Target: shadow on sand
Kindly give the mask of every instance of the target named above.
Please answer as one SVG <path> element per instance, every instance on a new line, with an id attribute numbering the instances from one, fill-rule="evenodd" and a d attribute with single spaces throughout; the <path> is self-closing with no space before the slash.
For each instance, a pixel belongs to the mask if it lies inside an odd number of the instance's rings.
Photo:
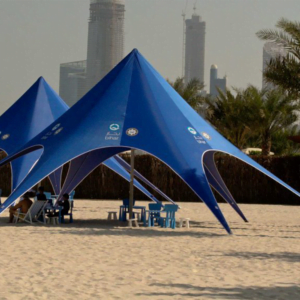
<path id="1" fill-rule="evenodd" d="M 146 235 L 151 236 L 187 236 L 199 238 L 208 237 L 222 237 L 229 236 L 217 222 L 202 222 L 190 221 L 191 228 L 190 231 L 184 228 L 180 229 L 178 222 L 176 230 L 166 229 L 159 230 L 146 227 L 145 228 L 141 222 L 139 230 L 128 228 L 127 222 L 114 221 L 110 221 L 106 219 L 75 219 L 74 223 L 70 224 L 67 219 L 66 223 L 56 227 L 46 225 L 50 232 L 52 227 L 57 229 L 52 233 L 57 233 L 59 228 L 65 228 L 59 232 L 62 234 L 95 235 L 119 235 L 140 236 L 142 237 Z M 273 238 L 292 239 L 300 239 L 300 237 L 292 235 L 287 236 L 273 235 L 274 231 L 270 230 L 270 234 L 260 234 L 258 229 L 252 228 L 248 223 L 242 226 L 246 227 L 237 227 L 238 223 L 232 223 L 233 236 Z M 8 226 L 12 227 L 16 227 L 33 226 L 26 223 L 11 224 L 7 224 L 8 218 L 0 217 L 0 228 Z M 243 232 L 236 233 L 235 231 L 242 228 Z M 203 229 L 203 232 L 199 231 L 193 231 L 193 229 Z M 208 232 L 212 229 L 220 233 Z M 37 223 L 37 226 L 44 226 L 42 224 Z M 289 231 L 292 233 L 299 232 L 297 231 Z M 75 230 L 80 229 L 82 230 Z"/>
<path id="2" fill-rule="evenodd" d="M 176 296 L 182 298 L 198 298 L 205 297 L 211 299 L 231 299 L 235 300 L 248 299 L 250 300 L 255 299 L 262 299 L 260 300 L 271 299 L 283 300 L 292 299 L 299 299 L 300 291 L 300 287 L 295 285 L 278 287 L 243 287 L 229 288 L 207 287 L 203 287 L 187 284 L 164 284 L 156 283 L 151 285 L 157 287 L 157 289 L 161 288 L 165 290 L 169 288 L 171 292 L 159 292 L 139 293 L 135 295 L 140 296 L 149 296 L 174 297 Z"/>
<path id="3" fill-rule="evenodd" d="M 295 263 L 300 262 L 300 255 L 299 253 L 287 252 L 265 253 L 249 252 L 232 252 L 230 253 L 224 254 L 221 256 L 227 256 L 240 258 L 245 259 L 249 259 L 264 260 L 268 259 L 273 260 L 283 260 L 283 261 Z M 299 300 L 300 298 L 300 293 L 299 295 Z"/>
<path id="4" fill-rule="evenodd" d="M 224 237 L 229 236 L 220 228 L 220 234 L 215 233 L 186 230 L 185 228 L 173 230 L 174 229 L 164 229 L 143 227 L 142 223 L 140 223 L 141 228 L 129 228 L 126 222 L 104 220 L 102 219 L 76 219 L 74 223 L 65 223 L 58 226 L 49 225 L 45 225 L 38 223 L 35 225 L 31 225 L 26 223 L 8 224 L 6 218 L 0 217 L 0 227 L 26 227 L 30 228 L 31 233 L 34 234 L 36 230 L 34 229 L 40 227 L 49 229 L 49 234 L 63 234 L 86 235 L 92 235 L 99 236 L 103 235 L 120 236 L 128 235 L 126 236 L 145 237 L 145 236 L 152 237 L 177 236 L 188 236 L 197 238 L 212 237 Z M 203 228 L 211 228 L 209 227 L 203 226 Z"/>

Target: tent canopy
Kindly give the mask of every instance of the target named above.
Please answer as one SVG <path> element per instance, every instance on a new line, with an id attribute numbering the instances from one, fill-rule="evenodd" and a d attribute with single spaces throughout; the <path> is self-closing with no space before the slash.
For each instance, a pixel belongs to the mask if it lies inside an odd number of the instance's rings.
<path id="1" fill-rule="evenodd" d="M 299 196 L 298 192 L 290 187 L 258 164 L 230 143 L 193 110 L 141 55 L 138 51 L 134 50 L 98 84 L 70 109 L 54 123 L 13 155 L 3 160 L 0 165 L 8 162 L 27 152 L 43 148 L 43 153 L 30 173 L 2 206 L 2 210 L 9 206 L 13 200 L 21 195 L 39 181 L 67 162 L 74 160 L 83 155 L 99 151 L 101 158 L 98 163 L 128 149 L 137 149 L 144 150 L 162 161 L 178 174 L 209 208 L 227 231 L 232 233 L 214 197 L 208 181 L 206 171 L 211 180 L 217 183 L 218 192 L 228 198 L 229 203 L 234 206 L 234 201 L 218 173 L 213 161 L 214 152 L 220 151 L 234 156 L 246 162 L 272 178 Z M 84 173 L 79 163 L 79 167 L 67 175 L 75 178 L 77 173 L 80 179 Z"/>

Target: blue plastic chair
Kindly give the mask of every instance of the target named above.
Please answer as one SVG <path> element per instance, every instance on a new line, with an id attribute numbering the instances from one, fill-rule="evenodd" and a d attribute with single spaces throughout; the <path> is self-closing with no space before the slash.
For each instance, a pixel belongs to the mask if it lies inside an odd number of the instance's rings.
<path id="1" fill-rule="evenodd" d="M 150 216 L 150 222 L 151 222 L 150 226 L 154 226 L 154 219 L 158 224 L 159 222 L 160 217 L 161 217 L 159 212 L 149 212 Z M 158 203 L 151 203 L 147 206 L 149 207 L 149 211 L 160 211 L 162 207 L 162 204 Z"/>
<path id="2" fill-rule="evenodd" d="M 69 195 L 69 200 L 74 200 L 75 192 L 75 190 L 73 190 Z"/>
<path id="3" fill-rule="evenodd" d="M 169 204 L 165 204 L 163 212 L 164 210 L 166 213 L 166 217 L 160 217 L 159 222 L 161 227 L 167 228 L 171 227 L 170 228 L 174 229 L 176 228 L 176 224 L 175 213 L 178 209 L 178 205 Z"/>
<path id="4" fill-rule="evenodd" d="M 52 200 L 51 193 L 49 192 L 44 192 L 44 193 L 46 196 L 47 200 Z"/>
<path id="5" fill-rule="evenodd" d="M 126 221 L 126 213 L 130 212 L 129 211 L 129 201 L 131 201 L 127 198 L 125 199 L 123 199 L 123 206 L 125 206 L 125 207 L 122 214 L 122 221 Z M 135 205 L 135 201 L 137 200 L 133 199 L 133 206 Z M 133 219 L 134 217 L 134 211 L 133 213 Z"/>

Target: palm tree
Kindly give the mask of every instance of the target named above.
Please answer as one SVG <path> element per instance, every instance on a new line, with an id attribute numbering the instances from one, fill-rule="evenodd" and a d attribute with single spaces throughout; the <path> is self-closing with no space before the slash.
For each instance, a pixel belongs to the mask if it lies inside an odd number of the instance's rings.
<path id="1" fill-rule="evenodd" d="M 265 80 L 283 88 L 289 92 L 299 96 L 300 94 L 300 22 L 293 22 L 283 18 L 277 22 L 276 26 L 279 30 L 273 30 L 267 29 L 258 31 L 257 35 L 261 40 L 270 41 L 282 46 L 286 49 L 287 55 L 283 57 L 278 57 L 270 61 L 264 75 Z"/>
<path id="2" fill-rule="evenodd" d="M 296 112 L 299 108 L 299 103 L 292 97 L 279 88 L 271 90 L 260 90 L 253 86 L 249 86 L 243 93 L 245 98 L 248 99 L 248 107 L 250 110 L 250 116 L 248 117 L 249 125 L 252 129 L 253 135 L 257 134 L 261 141 L 262 155 L 269 155 L 271 148 L 274 135 L 286 130 L 290 127 L 297 121 L 298 117 Z"/>
<path id="3" fill-rule="evenodd" d="M 296 112 L 299 108 L 298 102 L 294 101 L 292 97 L 283 92 L 282 89 L 266 90 L 261 90 L 253 86 L 250 86 L 244 90 L 234 89 L 236 95 L 227 89 L 226 94 L 219 90 L 219 96 L 214 100 L 208 100 L 208 109 L 207 118 L 223 135 L 240 149 L 246 147 L 260 144 L 263 155 L 269 155 L 272 144 L 272 139 L 281 132 L 283 132 L 293 125 L 298 118 Z"/>
<path id="4" fill-rule="evenodd" d="M 197 111 L 199 111 L 201 107 L 201 106 L 204 102 L 204 98 L 200 93 L 202 89 L 203 91 L 204 86 L 203 82 L 202 84 L 198 79 L 191 79 L 190 81 L 185 84 L 184 82 L 184 78 L 180 77 L 179 77 L 173 82 L 168 81 L 176 91 L 180 94 L 182 98 L 186 100 L 187 103 Z"/>
<path id="5" fill-rule="evenodd" d="M 240 149 L 244 148 L 251 134 L 250 122 L 249 118 L 250 114 L 248 99 L 243 96 L 243 90 L 234 89 L 235 95 L 229 90 L 225 92 L 219 90 L 219 95 L 215 98 L 208 98 L 207 101 L 208 106 L 206 115 L 206 119 L 213 125 L 217 128 L 219 132 Z"/>

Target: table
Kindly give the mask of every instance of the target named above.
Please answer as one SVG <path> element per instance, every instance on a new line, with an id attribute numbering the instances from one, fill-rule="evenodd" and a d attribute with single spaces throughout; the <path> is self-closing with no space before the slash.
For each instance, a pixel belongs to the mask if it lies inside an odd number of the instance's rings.
<path id="1" fill-rule="evenodd" d="M 152 225 L 151 218 L 151 214 L 158 213 L 166 213 L 166 211 L 162 210 L 147 210 L 146 209 L 145 214 L 148 213 L 148 227 L 153 227 L 154 227 L 154 223 L 153 221 L 153 226 Z M 146 217 L 144 220 L 144 226 L 146 226 Z"/>
<path id="2" fill-rule="evenodd" d="M 61 224 L 61 212 L 63 208 L 62 206 L 54 206 L 49 203 L 45 206 L 44 210 L 49 210 L 54 212 L 54 214 L 57 209 L 59 212 L 59 217 L 58 215 L 59 220 L 59 224 Z"/>
<path id="3" fill-rule="evenodd" d="M 125 210 L 128 209 L 128 206 L 122 205 L 120 206 L 119 215 L 119 221 L 124 221 L 125 223 L 126 219 L 126 213 L 129 212 Z M 144 206 L 133 206 L 133 209 L 140 209 L 141 211 L 141 221 L 144 222 L 145 222 L 146 216 L 146 207 Z M 134 211 L 133 212 L 134 214 Z"/>

